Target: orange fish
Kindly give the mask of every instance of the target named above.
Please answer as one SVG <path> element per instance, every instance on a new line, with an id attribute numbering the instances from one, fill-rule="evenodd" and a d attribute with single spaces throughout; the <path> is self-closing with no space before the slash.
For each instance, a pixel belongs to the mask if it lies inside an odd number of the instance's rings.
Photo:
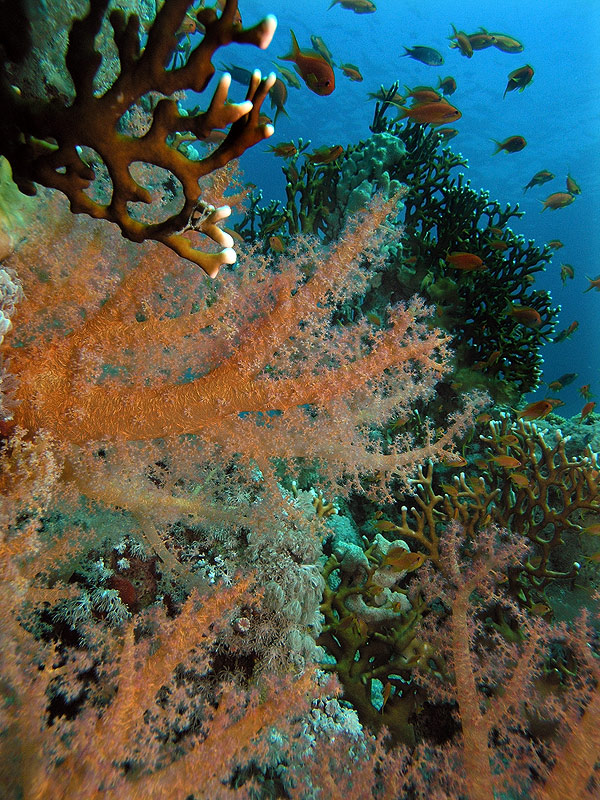
<path id="1" fill-rule="evenodd" d="M 557 250 L 563 247 L 565 245 L 559 240 L 552 240 L 547 243 L 547 246 L 555 250 Z"/>
<path id="2" fill-rule="evenodd" d="M 537 310 L 531 307 L 516 305 L 511 308 L 509 312 L 518 323 L 533 327 L 539 326 L 542 322 L 541 316 Z"/>
<path id="3" fill-rule="evenodd" d="M 430 86 L 418 86 L 408 92 L 406 96 L 413 98 L 414 102 L 413 107 L 418 104 L 422 103 L 442 101 L 442 95 Z"/>
<path id="4" fill-rule="evenodd" d="M 451 75 L 442 79 L 440 77 L 438 87 L 442 93 L 447 96 L 452 94 L 456 91 L 457 85 L 455 80 Z"/>
<path id="5" fill-rule="evenodd" d="M 452 252 L 446 256 L 446 261 L 451 264 L 454 268 L 469 271 L 485 269 L 485 266 L 481 258 L 475 254 L 464 252 Z"/>
<path id="6" fill-rule="evenodd" d="M 528 189 L 534 186 L 541 185 L 553 179 L 556 176 L 548 170 L 541 170 L 533 176 L 531 180 L 528 183 L 523 189 L 524 193 Z"/>
<path id="7" fill-rule="evenodd" d="M 276 109 L 275 117 L 273 122 L 276 123 L 280 113 L 282 113 L 286 116 L 288 116 L 284 106 L 288 96 L 286 84 L 279 78 L 276 78 L 275 82 L 269 91 L 269 95 L 271 103 L 271 108 L 275 107 Z"/>
<path id="8" fill-rule="evenodd" d="M 531 82 L 534 74 L 533 68 L 528 64 L 509 73 L 508 78 L 508 82 L 503 97 L 504 98 L 507 92 L 518 90 L 522 92 L 527 85 Z"/>
<path id="9" fill-rule="evenodd" d="M 504 52 L 511 53 L 518 53 L 524 50 L 523 44 L 514 38 L 504 34 L 492 32 L 488 34 L 493 38 L 492 46 Z"/>
<path id="10" fill-rule="evenodd" d="M 581 535 L 587 535 L 600 536 L 600 523 L 597 524 L 593 524 L 582 529 L 580 532 Z"/>
<path id="11" fill-rule="evenodd" d="M 460 53 L 467 58 L 471 58 L 473 54 L 473 47 L 469 36 L 462 31 L 457 31 L 456 27 L 452 24 L 453 35 L 448 38 L 453 42 L 449 47 L 459 49 Z"/>
<path id="12" fill-rule="evenodd" d="M 593 411 L 597 404 L 595 401 L 591 401 L 586 403 L 583 408 L 581 413 L 580 422 L 586 417 Z"/>
<path id="13" fill-rule="evenodd" d="M 578 389 L 578 391 L 585 400 L 589 400 L 591 396 L 590 385 L 591 384 L 586 384 Z"/>
<path id="14" fill-rule="evenodd" d="M 509 247 L 508 243 L 503 240 L 499 239 L 492 240 L 488 240 L 488 243 L 491 249 L 501 252 L 505 251 Z"/>
<path id="15" fill-rule="evenodd" d="M 305 154 L 309 161 L 314 164 L 327 164 L 331 163 L 341 156 L 344 152 L 344 148 L 340 145 L 329 147 L 326 146 L 319 148 L 310 154 Z"/>
<path id="16" fill-rule="evenodd" d="M 567 190 L 570 194 L 577 195 L 581 194 L 581 189 L 573 178 L 568 174 L 566 180 L 566 186 Z"/>
<path id="17" fill-rule="evenodd" d="M 490 459 L 503 468 L 514 468 L 522 466 L 521 462 L 517 459 L 511 456 L 507 455 L 501 455 L 497 456 L 494 456 Z"/>
<path id="18" fill-rule="evenodd" d="M 529 404 L 523 409 L 517 412 L 517 418 L 528 420 L 543 419 L 552 411 L 554 404 L 546 399 L 536 401 Z"/>
<path id="19" fill-rule="evenodd" d="M 333 69 L 324 57 L 313 50 L 300 50 L 294 31 L 290 31 L 292 40 L 292 51 L 280 59 L 294 62 L 298 73 L 313 92 L 321 96 L 331 95 L 335 88 L 335 78 Z"/>
<path id="20" fill-rule="evenodd" d="M 293 142 L 283 142 L 276 145 L 272 145 L 268 148 L 275 156 L 287 158 L 296 155 L 297 149 Z"/>
<path id="21" fill-rule="evenodd" d="M 529 485 L 530 481 L 527 476 L 522 473 L 511 473 L 510 477 L 514 484 L 521 488 L 525 488 Z"/>
<path id="22" fill-rule="evenodd" d="M 560 268 L 560 275 L 563 285 L 566 284 L 566 281 L 568 278 L 573 279 L 574 277 L 574 268 L 569 264 L 562 264 Z"/>
<path id="23" fill-rule="evenodd" d="M 394 572 L 405 571 L 409 572 L 417 569 L 425 562 L 426 558 L 425 554 L 418 552 L 411 552 L 402 547 L 391 547 L 382 560 L 381 565 L 391 567 Z"/>
<path id="24" fill-rule="evenodd" d="M 351 80 L 355 82 L 363 82 L 363 77 L 358 67 L 354 65 L 347 63 L 349 64 L 340 64 L 340 68 L 345 76 Z"/>
<path id="25" fill-rule="evenodd" d="M 521 151 L 525 147 L 527 143 L 524 137 L 517 135 L 507 138 L 504 142 L 500 142 L 494 139 L 491 140 L 497 145 L 494 154 L 504 150 L 508 153 L 513 153 Z"/>
<path id="26" fill-rule="evenodd" d="M 453 106 L 442 100 L 436 102 L 420 103 L 409 108 L 404 107 L 400 107 L 401 114 L 396 118 L 399 120 L 408 117 L 420 124 L 443 125 L 458 120 L 462 115 L 460 111 Z"/>
<path id="27" fill-rule="evenodd" d="M 458 135 L 459 131 L 457 129 L 448 127 L 439 128 L 436 133 L 440 140 L 444 141 L 448 141 Z"/>
<path id="28" fill-rule="evenodd" d="M 283 241 L 280 236 L 274 235 L 269 238 L 269 245 L 271 249 L 275 252 L 279 253 L 283 253 L 285 250 L 285 245 Z"/>
<path id="29" fill-rule="evenodd" d="M 452 468 L 459 468 L 467 465 L 468 463 L 466 459 L 462 456 L 458 455 L 459 456 L 447 456 L 443 458 L 441 462 L 444 466 Z"/>
<path id="30" fill-rule="evenodd" d="M 585 293 L 593 289 L 600 291 L 600 275 L 593 279 L 588 276 L 585 276 L 589 282 L 589 287 L 583 292 Z"/>
<path id="31" fill-rule="evenodd" d="M 467 35 L 473 51 L 486 49 L 493 45 L 495 41 L 494 36 L 482 30 L 481 32 Z"/>
<path id="32" fill-rule="evenodd" d="M 565 207 L 574 201 L 575 197 L 573 194 L 566 192 L 555 192 L 547 197 L 543 202 L 542 212 L 547 208 L 555 210 Z"/>
<path id="33" fill-rule="evenodd" d="M 338 3 L 345 9 L 354 11 L 357 14 L 361 14 L 372 13 L 376 11 L 376 5 L 370 0 L 333 0 L 329 7 L 331 8 Z"/>

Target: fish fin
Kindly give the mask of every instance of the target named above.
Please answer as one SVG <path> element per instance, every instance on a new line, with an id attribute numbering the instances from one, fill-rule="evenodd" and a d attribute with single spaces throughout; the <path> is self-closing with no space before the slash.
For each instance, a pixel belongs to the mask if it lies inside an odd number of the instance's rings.
<path id="1" fill-rule="evenodd" d="M 410 49 L 405 46 L 403 46 L 406 52 L 399 57 L 411 56 L 411 49 Z"/>
<path id="2" fill-rule="evenodd" d="M 498 153 L 502 150 L 502 143 L 494 139 L 491 139 L 491 141 L 495 143 L 496 147 L 496 148 L 493 154 L 494 155 Z"/>
<path id="3" fill-rule="evenodd" d="M 291 37 L 292 41 L 291 52 L 284 56 L 277 57 L 281 60 L 295 61 L 297 57 L 300 52 L 299 46 L 293 30 L 290 30 Z"/>

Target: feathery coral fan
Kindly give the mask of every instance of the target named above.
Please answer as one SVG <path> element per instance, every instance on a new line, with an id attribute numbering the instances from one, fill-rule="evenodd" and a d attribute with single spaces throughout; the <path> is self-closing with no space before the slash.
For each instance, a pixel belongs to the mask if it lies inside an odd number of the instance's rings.
<path id="1" fill-rule="evenodd" d="M 333 328 L 330 321 L 337 303 L 350 293 L 359 292 L 383 255 L 378 255 L 387 227 L 382 225 L 395 203 L 374 203 L 329 250 L 310 239 L 299 241 L 281 272 L 275 272 L 252 256 L 220 286 L 202 287 L 186 262 L 158 255 L 152 244 L 142 251 L 139 262 L 120 279 L 129 256 L 125 242 L 120 252 L 97 226 L 77 220 L 72 222 L 55 208 L 56 228 L 50 231 L 45 220 L 9 264 L 18 270 L 27 299 L 21 302 L 2 348 L 18 387 L 8 427 L 50 431 L 59 442 L 82 445 L 91 441 L 136 441 L 195 434 L 205 444 L 216 445 L 229 457 L 242 452 L 267 474 L 269 458 L 315 457 L 331 464 L 336 478 L 344 473 L 356 487 L 360 473 L 381 471 L 383 480 L 392 473 L 405 474 L 417 461 L 448 452 L 468 413 L 439 435 L 430 432 L 421 448 L 407 452 L 414 443 L 399 437 L 392 447 L 374 441 L 370 428 L 397 413 L 409 413 L 417 401 L 428 396 L 445 369 L 446 339 L 424 321 L 427 311 L 421 302 L 390 308 L 387 329 L 377 330 L 367 321 Z M 85 239 L 88 243 L 76 258 L 68 243 Z"/>

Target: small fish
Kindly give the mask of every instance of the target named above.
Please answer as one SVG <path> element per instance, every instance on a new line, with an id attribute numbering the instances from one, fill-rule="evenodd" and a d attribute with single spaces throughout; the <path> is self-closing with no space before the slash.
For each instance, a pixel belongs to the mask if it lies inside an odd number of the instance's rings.
<path id="1" fill-rule="evenodd" d="M 384 686 L 382 696 L 382 700 L 381 713 L 383 713 L 386 704 L 390 696 L 391 692 L 392 686 L 389 679 Z"/>
<path id="2" fill-rule="evenodd" d="M 523 51 L 524 47 L 522 43 L 513 37 L 500 33 L 488 33 L 493 39 L 492 45 L 503 52 L 510 53 L 519 53 Z"/>
<path id="3" fill-rule="evenodd" d="M 581 412 L 580 421 L 582 421 L 593 411 L 597 404 L 595 401 L 588 401 L 584 406 Z"/>
<path id="4" fill-rule="evenodd" d="M 522 92 L 533 79 L 534 71 L 530 65 L 526 65 L 509 73 L 508 78 L 508 82 L 503 97 L 504 98 L 508 92 L 518 90 Z"/>
<path id="5" fill-rule="evenodd" d="M 542 602 L 538 602 L 529 608 L 529 612 L 534 616 L 538 617 L 542 617 L 546 616 L 552 612 L 552 608 L 547 604 Z"/>
<path id="6" fill-rule="evenodd" d="M 382 87 L 377 93 L 369 92 L 367 95 L 368 99 L 386 103 L 396 107 L 401 108 L 404 102 L 404 97 L 397 92 L 389 97 L 387 92 Z"/>
<path id="7" fill-rule="evenodd" d="M 579 325 L 578 321 L 575 320 L 566 328 L 560 331 L 553 339 L 553 343 L 558 343 L 570 338 L 574 332 L 578 329 Z"/>
<path id="8" fill-rule="evenodd" d="M 272 251 L 279 253 L 283 253 L 285 250 L 285 245 L 283 241 L 280 236 L 274 235 L 269 238 L 269 246 Z"/>
<path id="9" fill-rule="evenodd" d="M 488 244 L 490 247 L 492 249 L 499 252 L 503 252 L 509 248 L 509 244 L 501 239 L 495 239 L 491 240 L 488 240 Z"/>
<path id="10" fill-rule="evenodd" d="M 387 520 L 378 520 L 373 526 L 380 531 L 386 532 L 395 531 L 399 530 L 399 527 L 393 523 Z"/>
<path id="11" fill-rule="evenodd" d="M 481 258 L 475 254 L 464 252 L 452 252 L 446 256 L 446 261 L 451 264 L 454 268 L 469 271 L 485 269 L 485 266 Z"/>
<path id="12" fill-rule="evenodd" d="M 456 27 L 452 25 L 453 34 L 448 38 L 453 42 L 449 47 L 459 49 L 460 53 L 467 58 L 471 58 L 473 54 L 473 47 L 469 37 L 464 31 L 457 31 Z"/>
<path id="13" fill-rule="evenodd" d="M 566 180 L 566 184 L 567 192 L 573 195 L 581 195 L 581 190 L 579 186 L 573 178 L 568 173 Z"/>
<path id="14" fill-rule="evenodd" d="M 502 467 L 510 469 L 522 466 L 521 462 L 517 459 L 511 456 L 502 454 L 504 455 L 494 456 L 490 459 Z"/>
<path id="15" fill-rule="evenodd" d="M 406 52 L 400 57 L 410 57 L 427 65 L 434 66 L 441 66 L 444 62 L 443 56 L 436 50 L 432 48 L 424 46 L 415 46 L 411 48 L 404 47 Z"/>
<path id="16" fill-rule="evenodd" d="M 298 152 L 295 144 L 291 141 L 289 142 L 283 142 L 276 145 L 270 145 L 268 149 L 276 156 L 280 157 L 287 158 L 294 156 Z"/>
<path id="17" fill-rule="evenodd" d="M 443 141 L 448 141 L 458 135 L 459 131 L 454 128 L 441 128 L 436 131 L 439 138 Z"/>
<path id="18" fill-rule="evenodd" d="M 560 391 L 564 388 L 561 382 L 557 380 L 555 380 L 547 384 L 549 389 L 553 391 Z"/>
<path id="19" fill-rule="evenodd" d="M 544 398 L 543 400 L 535 401 L 529 404 L 523 409 L 517 412 L 517 416 L 519 419 L 532 420 L 545 418 L 553 410 L 553 404 Z"/>
<path id="20" fill-rule="evenodd" d="M 221 64 L 220 67 L 223 71 L 227 72 L 232 76 L 232 80 L 247 87 L 250 83 L 253 74 L 251 70 L 235 65 L 231 65 Z"/>
<path id="21" fill-rule="evenodd" d="M 527 143 L 524 137 L 517 135 L 506 138 L 505 142 L 500 142 L 494 139 L 491 140 L 497 145 L 494 154 L 504 150 L 508 153 L 514 153 L 523 150 Z"/>
<path id="22" fill-rule="evenodd" d="M 373 312 L 367 312 L 365 315 L 368 320 L 373 324 L 379 327 L 381 327 L 383 324 L 381 317 Z"/>
<path id="23" fill-rule="evenodd" d="M 322 37 L 315 35 L 310 36 L 311 43 L 315 51 L 318 53 L 332 66 L 334 65 L 333 57 L 331 52 L 325 43 Z"/>
<path id="24" fill-rule="evenodd" d="M 442 100 L 442 95 L 430 86 L 420 86 L 410 90 L 406 87 L 408 92 L 406 96 L 407 98 L 411 97 L 414 101 L 414 105 L 422 103 L 435 102 Z"/>
<path id="25" fill-rule="evenodd" d="M 411 552 L 402 547 L 391 547 L 382 560 L 381 565 L 391 567 L 394 572 L 404 571 L 409 572 L 413 571 L 420 567 L 425 562 L 426 558 L 425 554 L 418 552 Z"/>
<path id="26" fill-rule="evenodd" d="M 521 473 L 511 473 L 510 478 L 512 482 L 520 488 L 525 488 L 530 484 L 530 480 L 525 474 Z"/>
<path id="27" fill-rule="evenodd" d="M 310 90 L 321 96 L 327 96 L 335 90 L 335 78 L 332 67 L 322 55 L 313 50 L 300 50 L 294 31 L 290 31 L 292 40 L 292 51 L 279 59 L 294 62 L 298 73 Z"/>
<path id="28" fill-rule="evenodd" d="M 561 249 L 565 245 L 559 240 L 552 240 L 547 243 L 547 246 L 555 250 Z"/>
<path id="29" fill-rule="evenodd" d="M 354 11 L 354 13 L 359 14 L 373 13 L 377 10 L 375 4 L 369 0 L 334 0 L 328 8 L 331 8 L 338 3 L 345 9 Z"/>
<path id="30" fill-rule="evenodd" d="M 490 47 L 494 44 L 495 40 L 494 36 L 490 34 L 483 29 L 480 29 L 480 31 L 473 34 L 468 34 L 468 38 L 472 48 L 475 51 L 486 49 Z"/>
<path id="31" fill-rule="evenodd" d="M 582 535 L 587 535 L 600 536 L 600 523 L 596 523 L 586 527 L 581 530 L 580 533 Z"/>
<path id="32" fill-rule="evenodd" d="M 319 148 L 310 154 L 306 153 L 305 155 L 312 164 L 327 164 L 331 163 L 341 156 L 344 152 L 344 148 L 340 145 L 330 147 L 324 146 Z"/>
<path id="33" fill-rule="evenodd" d="M 351 80 L 355 82 L 363 82 L 363 77 L 358 67 L 354 65 L 347 63 L 349 64 L 340 64 L 340 68 L 345 76 Z"/>
<path id="34" fill-rule="evenodd" d="M 541 316 L 537 310 L 529 306 L 513 305 L 509 312 L 518 323 L 533 327 L 538 327 L 542 322 Z"/>
<path id="35" fill-rule="evenodd" d="M 293 88 L 299 89 L 301 88 L 301 84 L 299 79 L 295 73 L 287 68 L 276 64 L 277 68 L 289 86 Z"/>
<path id="36" fill-rule="evenodd" d="M 562 375 L 557 379 L 560 384 L 564 387 L 568 386 L 575 381 L 578 376 L 578 373 L 567 373 Z"/>
<path id="37" fill-rule="evenodd" d="M 409 108 L 404 107 L 400 107 L 401 112 L 397 119 L 399 120 L 404 118 L 409 117 L 419 124 L 442 125 L 458 120 L 462 115 L 459 110 L 444 101 L 434 102 L 418 104 Z"/>
<path id="38" fill-rule="evenodd" d="M 555 192 L 547 197 L 543 202 L 543 208 L 541 209 L 542 213 L 546 208 L 550 208 L 552 210 L 556 210 L 567 206 L 575 200 L 575 196 L 573 194 L 565 192 Z"/>
<path id="39" fill-rule="evenodd" d="M 590 384 L 586 384 L 578 389 L 579 394 L 587 401 L 591 398 Z"/>
<path id="40" fill-rule="evenodd" d="M 451 76 L 448 76 L 442 79 L 440 77 L 438 87 L 442 92 L 446 96 L 453 94 L 456 90 L 457 87 L 455 79 Z"/>
<path id="41" fill-rule="evenodd" d="M 589 282 L 588 288 L 584 290 L 584 294 L 585 293 L 593 289 L 600 292 L 600 275 L 593 279 L 588 276 L 585 277 Z"/>
<path id="42" fill-rule="evenodd" d="M 566 283 L 567 279 L 573 279 L 575 274 L 574 269 L 571 264 L 562 264 L 560 268 L 560 275 L 563 285 L 567 284 Z"/>
<path id="43" fill-rule="evenodd" d="M 444 466 L 452 468 L 460 468 L 466 466 L 468 463 L 466 459 L 462 456 L 458 455 L 456 456 L 447 456 L 443 458 L 441 462 Z"/>
<path id="44" fill-rule="evenodd" d="M 543 170 L 536 173 L 523 190 L 524 192 L 528 189 L 534 186 L 541 185 L 553 179 L 555 175 L 549 171 Z"/>
<path id="45" fill-rule="evenodd" d="M 285 83 L 280 78 L 276 78 L 275 82 L 269 91 L 269 95 L 271 103 L 271 108 L 277 108 L 273 122 L 276 123 L 280 113 L 282 113 L 286 116 L 288 116 L 284 106 L 287 99 L 287 89 Z"/>

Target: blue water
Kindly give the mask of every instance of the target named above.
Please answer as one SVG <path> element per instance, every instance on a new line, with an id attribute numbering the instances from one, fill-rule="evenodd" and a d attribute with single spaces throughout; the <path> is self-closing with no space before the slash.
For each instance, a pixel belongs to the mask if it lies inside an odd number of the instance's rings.
<path id="1" fill-rule="evenodd" d="M 367 137 L 375 104 L 366 95 L 399 79 L 401 85 L 437 85 L 438 78 L 453 75 L 459 87 L 450 100 L 463 114 L 456 126 L 461 132 L 449 145 L 469 159 L 468 175 L 475 189 L 483 188 L 503 203 L 518 203 L 526 216 L 512 224 L 512 229 L 541 244 L 559 238 L 565 246 L 556 253 L 546 272 L 538 278 L 537 287 L 551 290 L 555 303 L 562 307 L 557 332 L 577 319 L 580 327 L 571 340 L 544 347 L 545 381 L 551 381 L 566 372 L 578 372 L 578 379 L 559 395 L 567 403 L 560 413 L 578 413 L 585 402 L 576 390 L 588 382 L 595 399 L 600 399 L 599 291 L 582 292 L 589 286 L 585 276 L 596 277 L 600 272 L 600 53 L 600 2 L 596 0 L 506 0 L 500 2 L 461 0 L 376 0 L 377 12 L 360 16 L 337 5 L 328 10 L 328 0 L 245 0 L 240 5 L 245 27 L 272 12 L 280 22 L 272 46 L 264 53 L 252 47 L 232 46 L 223 52 L 225 62 L 269 72 L 274 59 L 290 51 L 290 28 L 295 32 L 301 48 L 310 47 L 310 34 L 322 35 L 337 64 L 349 62 L 358 66 L 365 80 L 361 83 L 352 82 L 336 69 L 336 88 L 332 95 L 321 98 L 305 87 L 290 90 L 286 107 L 290 118 L 281 116 L 270 144 L 302 137 L 316 146 L 355 143 Z M 470 60 L 448 46 L 452 24 L 470 34 L 481 27 L 514 36 L 525 44 L 524 52 L 510 55 L 493 48 L 475 52 Z M 241 161 L 246 178 L 262 188 L 266 198 L 283 198 L 282 162 L 269 153 L 265 142 L 245 154 Z M 553 192 L 564 191 L 567 171 L 576 179 L 583 192 L 568 208 L 540 213 L 541 201 Z M 444 55 L 445 64 L 434 68 L 401 56 L 405 44 L 433 46 Z M 509 72 L 528 63 L 535 69 L 534 81 L 522 92 L 511 92 L 502 99 Z M 502 140 L 516 134 L 524 136 L 529 144 L 520 153 L 493 155 L 493 139 Z M 555 173 L 556 179 L 523 195 L 522 187 L 542 168 Z M 559 275 L 560 265 L 565 262 L 573 265 L 576 278 L 563 287 Z M 243 87 L 234 85 L 232 93 L 237 100 L 243 96 Z M 547 389 L 543 386 L 530 399 L 543 397 Z"/>

